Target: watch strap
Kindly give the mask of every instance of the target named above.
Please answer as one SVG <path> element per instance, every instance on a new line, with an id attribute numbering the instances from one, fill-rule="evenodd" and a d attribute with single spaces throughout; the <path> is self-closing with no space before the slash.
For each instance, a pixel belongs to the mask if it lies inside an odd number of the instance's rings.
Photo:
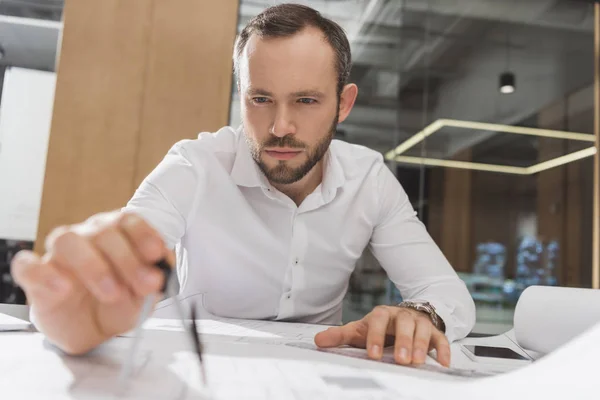
<path id="1" fill-rule="evenodd" d="M 431 303 L 424 301 L 404 301 L 396 305 L 399 307 L 411 309 L 427 314 L 433 325 L 439 330 L 443 333 L 445 333 L 446 329 L 445 323 L 442 319 L 437 313 L 436 309 Z"/>

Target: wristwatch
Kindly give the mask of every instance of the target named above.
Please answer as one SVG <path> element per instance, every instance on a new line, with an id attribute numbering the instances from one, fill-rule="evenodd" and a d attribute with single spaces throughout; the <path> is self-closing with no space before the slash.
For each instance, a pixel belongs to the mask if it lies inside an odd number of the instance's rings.
<path id="1" fill-rule="evenodd" d="M 399 307 L 412 309 L 427 314 L 435 327 L 443 333 L 445 333 L 446 329 L 445 323 L 442 319 L 437 313 L 435 307 L 430 303 L 426 301 L 420 301 L 416 300 L 414 301 L 404 301 L 396 305 Z"/>

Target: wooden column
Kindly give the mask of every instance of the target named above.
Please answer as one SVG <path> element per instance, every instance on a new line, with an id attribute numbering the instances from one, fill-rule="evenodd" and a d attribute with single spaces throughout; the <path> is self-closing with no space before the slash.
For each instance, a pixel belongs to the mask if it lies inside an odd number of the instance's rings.
<path id="1" fill-rule="evenodd" d="M 119 208 L 125 204 L 141 181 L 163 157 L 171 145 L 182 138 L 192 138 L 200 131 L 211 131 L 228 124 L 232 76 L 232 53 L 237 27 L 239 0 L 221 0 L 217 2 L 190 0 L 65 0 L 64 27 L 57 71 L 57 83 L 36 247 L 38 251 L 43 250 L 43 239 L 54 226 L 80 221 L 97 212 Z"/>
<path id="2" fill-rule="evenodd" d="M 559 255 L 557 275 L 559 286 L 589 287 L 591 280 L 591 260 L 592 248 L 590 238 L 592 232 L 590 199 L 592 195 L 590 175 L 591 171 L 590 160 L 584 159 L 544 171 L 536 175 L 537 183 L 538 235 L 546 243 L 555 239 L 559 245 Z M 542 128 L 565 130 L 580 132 L 591 132 L 592 128 L 591 117 L 591 90 L 584 88 L 567 96 L 541 110 L 538 116 L 538 126 Z M 539 137 L 539 162 L 546 161 L 584 148 L 585 144 L 576 141 Z"/>
<path id="3" fill-rule="evenodd" d="M 472 212 L 472 170 L 447 168 L 445 171 L 444 184 L 443 217 L 440 248 L 456 271 L 461 272 L 470 272 L 472 267 L 472 255 L 473 251 L 471 242 Z M 462 161 L 470 161 L 472 156 L 469 149 L 453 158 Z"/>

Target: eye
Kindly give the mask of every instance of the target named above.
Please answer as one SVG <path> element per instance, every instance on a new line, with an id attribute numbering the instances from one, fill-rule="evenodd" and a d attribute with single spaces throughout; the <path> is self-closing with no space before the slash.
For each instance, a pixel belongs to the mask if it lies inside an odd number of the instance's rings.
<path id="1" fill-rule="evenodd" d="M 301 98 L 297 101 L 303 104 L 308 104 L 306 105 L 315 104 L 317 103 L 317 100 L 309 98 Z"/>
<path id="2" fill-rule="evenodd" d="M 253 100 L 252 101 L 257 104 L 264 104 L 268 102 L 269 100 L 268 98 L 264 97 L 255 97 L 251 99 Z"/>

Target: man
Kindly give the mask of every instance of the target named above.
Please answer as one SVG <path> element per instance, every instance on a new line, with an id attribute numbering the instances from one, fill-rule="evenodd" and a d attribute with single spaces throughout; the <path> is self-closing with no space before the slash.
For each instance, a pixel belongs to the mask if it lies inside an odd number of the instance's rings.
<path id="1" fill-rule="evenodd" d="M 400 364 L 423 363 L 429 350 L 435 348 L 441 364 L 450 364 L 449 341 L 466 336 L 474 324 L 474 304 L 467 290 L 416 217 L 407 196 L 378 153 L 365 148 L 332 140 L 337 124 L 347 119 L 357 95 L 357 85 L 347 83 L 351 64 L 350 45 L 341 28 L 312 9 L 297 5 L 280 5 L 268 9 L 251 21 L 237 39 L 234 56 L 243 125 L 238 131 L 228 127 L 176 144 L 152 173 L 144 181 L 124 210 L 97 215 L 82 223 L 55 229 L 46 240 L 47 252 L 41 258 L 30 252 L 21 252 L 12 264 L 14 277 L 27 293 L 38 328 L 55 344 L 69 353 L 83 353 L 134 326 L 145 294 L 158 293 L 162 277 L 151 265 L 163 257 L 173 264 L 176 258 L 181 298 L 199 300 L 208 311 L 224 317 L 288 320 L 337 325 L 341 323 L 341 305 L 356 261 L 368 245 L 406 301 L 400 305 L 378 306 L 363 319 L 325 330 L 315 337 L 317 346 L 328 347 L 346 344 L 367 348 L 369 356 L 378 360 L 386 343 L 395 345 L 395 359 Z"/>

